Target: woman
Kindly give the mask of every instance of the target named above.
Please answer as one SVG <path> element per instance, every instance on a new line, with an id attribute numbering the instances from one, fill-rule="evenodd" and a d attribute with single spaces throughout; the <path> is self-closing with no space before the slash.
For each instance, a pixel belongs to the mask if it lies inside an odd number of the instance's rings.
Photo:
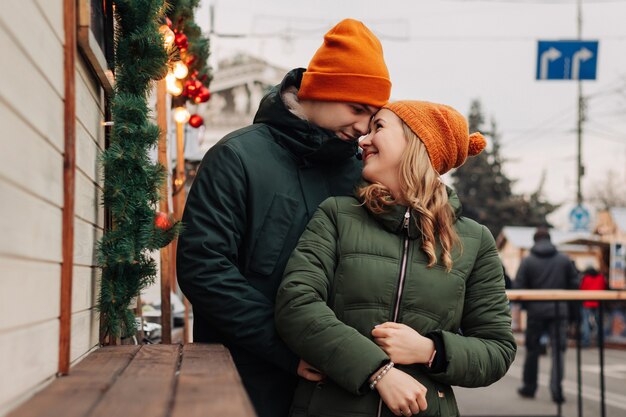
<path id="1" fill-rule="evenodd" d="M 460 216 L 461 208 L 456 194 L 441 182 L 440 175 L 462 164 L 468 155 L 478 154 L 486 145 L 480 133 L 468 135 L 466 118 L 448 106 L 425 102 L 405 101 L 387 105 L 371 119 L 370 132 L 361 142 L 364 163 L 363 178 L 368 182 L 357 191 L 358 198 L 336 197 L 326 200 L 313 217 L 290 259 L 277 296 L 276 323 L 279 333 L 294 352 L 328 377 L 321 383 L 300 380 L 291 411 L 293 416 L 359 416 L 420 415 L 455 416 L 459 414 L 451 385 L 474 387 L 489 385 L 503 376 L 514 359 L 516 347 L 512 333 L 501 264 L 490 231 L 475 222 Z"/>

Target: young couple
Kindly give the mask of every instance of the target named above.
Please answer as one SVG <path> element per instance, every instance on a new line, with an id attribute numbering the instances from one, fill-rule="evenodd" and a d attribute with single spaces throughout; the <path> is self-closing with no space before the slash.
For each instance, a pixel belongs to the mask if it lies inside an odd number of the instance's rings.
<path id="1" fill-rule="evenodd" d="M 297 68 L 263 98 L 253 124 L 228 135 L 206 153 L 188 197 L 183 218 L 185 229 L 178 242 L 177 269 L 179 284 L 194 307 L 194 342 L 221 343 L 228 347 L 259 417 L 310 416 L 363 416 L 418 415 L 457 416 L 459 412 L 450 385 L 473 387 L 489 385 L 504 376 L 516 353 L 501 266 L 492 236 L 486 228 L 462 216 L 456 193 L 442 183 L 440 177 L 486 147 L 480 133 L 469 134 L 466 119 L 449 106 L 419 101 L 388 102 L 391 86 L 379 39 L 362 23 L 348 18 L 330 30 L 306 70 Z M 361 162 L 356 156 L 359 145 L 363 151 Z"/>

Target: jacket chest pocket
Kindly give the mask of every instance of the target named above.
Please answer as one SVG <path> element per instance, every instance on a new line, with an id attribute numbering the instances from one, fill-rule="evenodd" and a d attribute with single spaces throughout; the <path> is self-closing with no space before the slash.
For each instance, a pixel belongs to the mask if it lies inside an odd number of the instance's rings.
<path id="1" fill-rule="evenodd" d="M 257 235 L 251 254 L 249 266 L 250 270 L 263 275 L 271 275 L 275 269 L 277 263 L 286 243 L 286 239 L 292 226 L 297 209 L 300 201 L 282 194 L 275 194 L 265 217 Z"/>

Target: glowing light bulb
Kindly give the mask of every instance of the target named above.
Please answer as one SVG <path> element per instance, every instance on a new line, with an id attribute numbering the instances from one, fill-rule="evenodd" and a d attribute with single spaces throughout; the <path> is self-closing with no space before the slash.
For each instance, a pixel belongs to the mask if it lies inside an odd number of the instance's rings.
<path id="1" fill-rule="evenodd" d="M 178 79 L 184 79 L 188 74 L 188 68 L 182 61 L 178 61 L 174 63 L 173 68 L 173 72 L 174 76 Z"/>
<path id="2" fill-rule="evenodd" d="M 173 112 L 173 116 L 175 121 L 182 124 L 187 123 L 190 117 L 190 113 L 189 112 L 186 108 L 181 106 L 182 107 L 176 107 Z"/>
<path id="3" fill-rule="evenodd" d="M 168 93 L 174 96 L 178 96 L 182 94 L 183 88 L 182 82 L 177 79 L 173 73 L 169 72 L 166 76 L 165 78 L 166 82 L 166 88 Z"/>
<path id="4" fill-rule="evenodd" d="M 169 48 L 173 43 L 175 39 L 175 35 L 173 31 L 165 24 L 160 26 L 159 31 L 163 37 L 164 41 L 164 46 L 165 48 Z"/>

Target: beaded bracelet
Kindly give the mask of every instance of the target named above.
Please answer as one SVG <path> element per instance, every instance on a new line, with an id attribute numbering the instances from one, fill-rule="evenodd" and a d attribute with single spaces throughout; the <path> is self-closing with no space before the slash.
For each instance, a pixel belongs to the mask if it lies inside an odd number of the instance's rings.
<path id="1" fill-rule="evenodd" d="M 391 368 L 394 367 L 394 363 L 391 361 L 387 363 L 370 384 L 369 386 L 371 390 L 374 390 L 376 385 L 382 378 L 386 373 L 388 373 Z"/>

